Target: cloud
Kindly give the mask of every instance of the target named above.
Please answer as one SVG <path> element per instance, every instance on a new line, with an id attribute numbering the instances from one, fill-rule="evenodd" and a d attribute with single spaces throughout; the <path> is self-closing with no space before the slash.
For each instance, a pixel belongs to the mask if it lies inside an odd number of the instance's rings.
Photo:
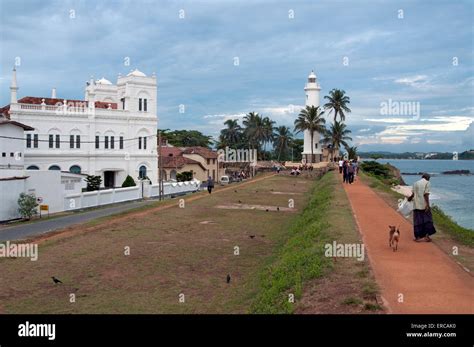
<path id="1" fill-rule="evenodd" d="M 395 83 L 418 87 L 421 85 L 425 85 L 428 81 L 428 76 L 424 75 L 414 75 L 416 76 L 411 76 L 395 79 Z"/>

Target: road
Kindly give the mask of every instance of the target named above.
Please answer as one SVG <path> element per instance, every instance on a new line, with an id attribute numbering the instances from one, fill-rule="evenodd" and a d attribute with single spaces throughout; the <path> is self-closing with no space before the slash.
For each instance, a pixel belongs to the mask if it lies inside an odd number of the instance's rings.
<path id="1" fill-rule="evenodd" d="M 113 206 L 79 212 L 61 217 L 55 217 L 50 219 L 46 218 L 43 220 L 36 221 L 29 223 L 21 223 L 11 226 L 0 227 L 0 242 L 5 241 L 9 241 L 25 239 L 45 233 L 65 228 L 77 224 L 83 223 L 102 217 L 108 216 L 144 206 L 148 205 L 157 201 L 158 200 L 143 200 L 141 201 L 135 201 L 113 205 Z"/>

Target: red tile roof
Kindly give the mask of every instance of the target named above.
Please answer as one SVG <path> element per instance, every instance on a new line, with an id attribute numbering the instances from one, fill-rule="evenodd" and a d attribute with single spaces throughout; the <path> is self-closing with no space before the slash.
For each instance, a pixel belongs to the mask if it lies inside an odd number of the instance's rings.
<path id="1" fill-rule="evenodd" d="M 182 156 L 168 156 L 162 158 L 162 164 L 163 168 L 174 168 L 179 169 L 183 167 L 185 165 L 191 164 L 192 165 L 198 165 L 204 170 L 206 170 L 204 166 L 199 162 Z"/>
<path id="2" fill-rule="evenodd" d="M 182 155 L 182 151 L 180 148 L 176 147 L 162 146 L 161 149 L 161 153 L 163 157 L 176 156 L 180 156 Z"/>
<path id="3" fill-rule="evenodd" d="M 18 103 L 28 104 L 41 105 L 44 98 L 44 102 L 46 105 L 53 106 L 64 102 L 64 99 L 56 98 L 47 98 L 26 96 L 18 100 Z M 112 103 L 99 101 L 95 101 L 95 108 L 107 109 L 110 103 L 111 109 L 117 109 L 117 103 Z M 0 114 L 5 116 L 8 119 L 10 119 L 9 111 L 10 109 L 10 104 L 0 108 Z M 83 102 L 87 108 L 88 102 L 84 100 L 78 100 L 72 99 L 70 100 L 66 99 L 67 103 L 82 104 Z"/>
<path id="4" fill-rule="evenodd" d="M 57 98 L 49 98 L 35 97 L 27 96 L 18 100 L 18 103 L 30 104 L 34 104 L 41 105 L 43 98 L 46 105 L 50 105 L 53 106 L 59 103 L 63 103 L 65 99 Z M 95 108 L 108 108 L 109 103 L 112 109 L 117 109 L 117 103 L 112 103 L 99 101 L 95 101 Z M 88 102 L 84 100 L 66 99 L 68 103 L 72 102 L 73 103 L 84 103 L 88 106 Z"/>
<path id="5" fill-rule="evenodd" d="M 207 159 L 215 159 L 219 158 L 217 152 L 211 150 L 205 147 L 202 147 L 197 146 L 193 147 L 187 147 L 183 148 L 183 153 L 186 154 L 197 154 Z"/>

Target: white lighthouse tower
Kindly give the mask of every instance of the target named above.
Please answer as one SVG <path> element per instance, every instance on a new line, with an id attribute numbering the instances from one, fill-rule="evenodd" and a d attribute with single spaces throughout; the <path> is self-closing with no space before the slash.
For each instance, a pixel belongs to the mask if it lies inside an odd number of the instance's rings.
<path id="1" fill-rule="evenodd" d="M 313 148 L 314 162 L 320 162 L 322 157 L 322 151 L 320 143 L 320 135 L 318 132 L 314 132 L 313 136 L 313 140 L 311 144 L 311 136 L 310 131 L 306 130 L 304 133 L 304 144 L 302 156 L 304 160 L 308 163 L 312 161 L 311 156 L 311 148 Z M 312 106 L 316 107 L 320 106 L 320 86 L 317 82 L 317 78 L 313 70 L 308 76 L 308 80 L 304 88 L 306 96 L 305 106 Z"/>

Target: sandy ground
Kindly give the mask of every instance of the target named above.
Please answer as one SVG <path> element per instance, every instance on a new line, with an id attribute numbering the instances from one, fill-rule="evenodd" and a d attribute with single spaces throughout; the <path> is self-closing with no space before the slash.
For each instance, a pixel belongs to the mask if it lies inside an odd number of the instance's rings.
<path id="1" fill-rule="evenodd" d="M 370 260 L 376 279 L 382 290 L 382 296 L 391 313 L 474 313 L 474 278 L 454 262 L 441 250 L 434 244 L 425 242 L 417 243 L 413 241 L 413 232 L 411 224 L 391 207 L 371 189 L 358 179 L 353 185 L 343 184 L 348 196 Z M 400 225 L 401 237 L 398 252 L 393 252 L 388 244 L 389 229 L 388 225 Z"/>

